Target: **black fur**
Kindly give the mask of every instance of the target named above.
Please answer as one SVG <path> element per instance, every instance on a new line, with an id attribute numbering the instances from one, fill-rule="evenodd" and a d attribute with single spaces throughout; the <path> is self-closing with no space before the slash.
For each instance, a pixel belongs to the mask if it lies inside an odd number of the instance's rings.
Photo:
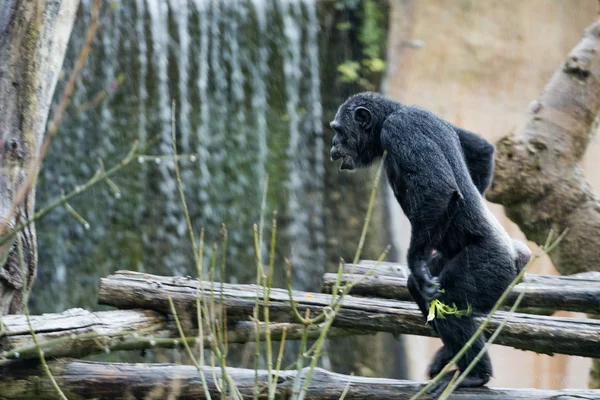
<path id="1" fill-rule="evenodd" d="M 466 310 L 470 305 L 475 315 L 487 313 L 529 258 L 530 253 L 523 244 L 516 245 L 485 206 L 482 196 L 492 180 L 494 147 L 490 143 L 474 134 L 453 126 L 426 110 L 401 104 L 374 93 L 360 93 L 349 98 L 339 109 L 330 126 L 337 132 L 332 141 L 331 160 L 343 159 L 340 169 L 350 170 L 370 165 L 387 150 L 385 169 L 395 196 L 411 223 L 411 238 L 407 259 L 411 273 L 408 284 L 410 292 L 424 315 L 428 315 L 428 303 L 437 298 L 449 305 L 455 303 L 459 310 Z M 433 360 L 428 374 L 434 377 L 467 341 L 478 327 L 472 317 L 459 317 L 450 315 L 443 319 L 433 319 L 432 326 L 439 334 L 444 344 Z M 481 386 L 488 382 L 492 372 L 490 357 L 486 354 L 460 386 Z M 484 345 L 484 338 L 480 337 L 457 365 L 463 371 Z M 431 390 L 436 394 L 445 387 L 452 375 L 447 375 Z"/>

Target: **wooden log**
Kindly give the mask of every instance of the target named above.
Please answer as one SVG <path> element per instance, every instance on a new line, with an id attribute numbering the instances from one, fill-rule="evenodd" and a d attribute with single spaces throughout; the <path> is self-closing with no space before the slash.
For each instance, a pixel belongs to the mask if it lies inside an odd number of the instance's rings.
<path id="1" fill-rule="evenodd" d="M 487 333 L 491 333 L 503 319 L 508 318 L 508 322 L 496 341 L 500 344 L 547 354 L 559 353 L 589 357 L 597 357 L 600 350 L 600 321 L 591 319 L 550 317 L 515 313 L 511 315 L 499 311 L 488 326 Z M 187 309 L 193 320 L 197 293 L 208 295 L 211 286 L 211 282 L 202 282 L 199 289 L 196 280 L 189 278 L 165 277 L 126 271 L 120 271 L 100 281 L 99 303 L 122 308 L 147 308 L 169 313 L 169 297 L 183 309 Z M 422 315 L 414 303 L 387 299 L 359 298 L 349 295 L 344 300 L 342 308 L 336 316 L 333 326 L 349 329 L 390 332 L 396 334 L 412 334 L 428 336 L 435 336 L 434 331 L 426 324 Z M 228 320 L 247 320 L 253 311 L 257 289 L 255 285 L 244 285 L 224 284 L 222 294 Z M 270 313 L 272 322 L 295 322 L 294 316 L 287 291 L 280 289 L 272 289 L 270 299 Z M 316 293 L 294 292 L 294 300 L 303 315 L 307 308 L 313 317 L 331 305 L 331 295 Z M 214 285 L 216 302 L 221 295 L 218 285 Z M 262 289 L 258 288 L 260 305 L 263 298 Z M 482 321 L 482 317 L 477 317 L 477 321 Z"/>
<path id="2" fill-rule="evenodd" d="M 205 399 L 199 373 L 195 367 L 173 364 L 142 364 L 106 363 L 63 359 L 49 363 L 51 371 L 59 386 L 70 400 L 94 398 L 111 400 L 122 399 Z M 346 399 L 359 400 L 370 398 L 384 400 L 409 400 L 424 384 L 412 381 L 350 376 L 334 373 L 321 369 L 315 369 L 309 387 L 306 398 L 310 400 L 338 400 L 350 381 Z M 52 399 L 57 397 L 50 381 L 38 364 L 30 362 L 13 362 L 0 367 L 0 385 L 3 391 L 0 395 L 3 399 Z M 577 389 L 561 390 L 484 388 L 458 389 L 451 397 L 456 400 L 472 400 L 484 398 L 490 400 L 537 400 L 558 399 L 565 400 L 600 399 L 600 390 Z M 255 382 L 255 370 L 227 368 L 227 374 L 235 383 L 244 398 L 252 398 Z M 280 371 L 276 399 L 290 399 L 297 371 Z M 222 377 L 220 368 L 213 369 L 205 366 L 203 372 L 212 398 L 218 398 L 219 394 L 215 380 L 219 381 Z M 260 399 L 267 399 L 267 371 L 258 370 Z M 300 373 L 303 378 L 309 369 L 305 368 Z"/>
<path id="3" fill-rule="evenodd" d="M 546 276 L 528 274 L 522 283 L 516 285 L 505 302 L 507 306 L 512 305 L 521 292 L 526 292 L 519 307 L 520 310 L 530 308 L 541 309 L 549 313 L 559 310 L 596 314 L 600 313 L 600 272 L 581 273 L 582 276 Z M 398 275 L 384 275 L 378 270 L 372 275 L 363 278 L 364 275 L 357 273 L 353 274 L 348 273 L 342 274 L 342 283 L 361 280 L 350 292 L 355 295 L 412 301 L 407 285 L 407 278 L 403 277 L 408 270 L 392 269 L 384 265 L 383 273 L 393 272 Z M 324 277 L 322 292 L 330 293 L 337 279 L 337 274 L 327 273 Z M 345 266 L 344 271 L 354 270 L 353 266 Z M 364 274 L 365 268 L 359 268 Z"/>
<path id="4" fill-rule="evenodd" d="M 406 264 L 390 262 L 379 262 L 372 260 L 361 260 L 358 264 L 346 263 L 341 270 L 345 274 L 356 274 L 363 275 L 370 271 L 372 276 L 392 276 L 407 279 L 410 274 L 410 270 Z M 581 285 L 586 284 L 594 286 L 600 285 L 600 271 L 591 271 L 568 275 L 525 274 L 523 282 L 553 284 L 558 286 L 566 284 L 571 285 Z"/>
<path id="5" fill-rule="evenodd" d="M 31 325 L 46 357 L 80 357 L 107 351 L 130 350 L 139 350 L 159 347 L 166 348 L 181 346 L 180 335 L 171 319 L 158 312 L 150 310 L 122 310 L 98 312 L 91 312 L 81 309 L 71 309 L 61 313 L 31 316 Z M 0 338 L 0 359 L 38 359 L 38 351 L 34 344 L 25 315 L 8 315 L 3 318 L 4 332 Z M 230 326 L 227 333 L 229 343 L 242 343 L 256 341 L 256 328 L 254 323 L 240 322 Z M 288 340 L 301 339 L 304 326 L 300 324 L 286 323 L 274 323 L 269 325 L 272 340 L 280 340 L 285 329 Z M 334 337 L 373 333 L 374 332 L 335 328 L 330 333 Z M 308 334 L 309 339 L 316 339 L 320 333 L 320 326 L 310 326 Z M 196 328 L 185 332 L 189 344 L 195 344 L 197 333 Z M 258 327 L 258 337 L 261 342 L 265 340 L 265 326 L 261 323 Z M 205 337 L 203 343 L 204 347 L 210 347 L 209 339 Z"/>

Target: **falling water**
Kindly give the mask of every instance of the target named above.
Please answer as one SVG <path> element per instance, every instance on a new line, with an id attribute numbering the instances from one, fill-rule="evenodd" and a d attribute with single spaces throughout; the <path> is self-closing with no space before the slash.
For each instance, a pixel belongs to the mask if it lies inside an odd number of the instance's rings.
<path id="1" fill-rule="evenodd" d="M 319 276 L 320 269 L 326 257 L 325 252 L 326 239 L 325 234 L 323 209 L 324 199 L 324 189 L 323 185 L 325 172 L 322 127 L 322 109 L 320 91 L 320 86 L 318 38 L 319 25 L 316 10 L 315 0 L 302 0 L 307 11 L 308 20 L 306 25 L 307 39 L 305 43 L 305 48 L 307 68 L 310 79 L 309 89 L 306 102 L 309 106 L 306 131 L 309 132 L 312 141 L 311 146 L 305 146 L 314 148 L 310 152 L 313 156 L 312 162 L 308 165 L 312 170 L 312 178 L 305 176 L 303 180 L 305 184 L 311 186 L 306 192 L 312 194 L 306 198 L 305 211 L 310 210 L 311 233 L 313 240 L 311 248 L 313 252 L 313 276 Z"/>
<path id="2" fill-rule="evenodd" d="M 289 175 L 287 186 L 289 197 L 289 214 L 291 219 L 288 228 L 288 236 L 294 240 L 292 253 L 290 259 L 295 268 L 296 286 L 305 288 L 313 285 L 315 278 L 311 265 L 315 265 L 315 250 L 312 246 L 311 218 L 312 210 L 319 205 L 310 200 L 310 195 L 306 190 L 306 180 L 313 180 L 312 167 L 310 161 L 310 149 L 302 144 L 310 142 L 310 138 L 314 133 L 311 129 L 303 131 L 303 119 L 300 114 L 301 95 L 302 61 L 302 33 L 300 17 L 302 10 L 300 1 L 294 2 L 281 2 L 279 6 L 284 28 L 283 53 L 285 84 L 285 90 L 287 98 L 286 108 L 289 119 L 289 128 L 290 136 L 287 150 Z"/>
<path id="3" fill-rule="evenodd" d="M 181 139 L 180 142 L 182 154 L 188 153 L 190 149 L 190 130 L 191 130 L 189 118 L 190 110 L 190 103 L 188 97 L 189 70 L 190 66 L 189 58 L 190 42 L 190 38 L 188 30 L 188 23 L 189 13 L 187 0 L 171 0 L 171 7 L 174 12 L 176 25 L 178 29 L 179 46 L 178 49 L 179 95 L 179 126 Z M 184 177 L 189 179 L 189 176 Z"/>
<path id="4" fill-rule="evenodd" d="M 314 0 L 138 0 L 101 8 L 99 42 L 95 42 L 69 111 L 73 118 L 60 129 L 42 174 L 38 204 L 45 205 L 63 189 L 67 192 L 93 175 L 99 157 L 110 167 L 123 157 L 137 138 L 144 142 L 158 136 L 160 141 L 137 163 L 120 172 L 114 179 L 124 197 L 117 201 L 110 185 L 99 184 L 73 201 L 73 205 L 92 225 L 88 232 L 61 209 L 38 225 L 40 236 L 40 271 L 50 284 L 38 287 L 37 310 L 50 311 L 76 306 L 94 306 L 90 291 L 97 290 L 97 279 L 121 267 L 159 273 L 193 274 L 195 270 L 173 169 L 171 129 L 171 99 L 177 100 L 177 137 L 181 153 L 195 153 L 195 158 L 180 161 L 186 197 L 195 231 L 205 228 L 208 244 L 217 239 L 221 222 L 229 228 L 228 279 L 254 279 L 253 239 L 252 224 L 259 220 L 262 189 L 268 171 L 270 178 L 268 212 L 278 209 L 282 215 L 281 222 L 280 253 L 292 259 L 300 286 L 308 289 L 324 269 L 323 178 L 322 139 L 316 5 Z M 75 27 L 65 63 L 67 72 L 75 62 L 89 21 L 90 3 L 85 0 Z M 79 289 L 65 294 L 60 303 L 44 301 L 58 284 Z M 79 114 L 73 111 L 104 91 L 105 97 Z"/>
<path id="5" fill-rule="evenodd" d="M 265 175 L 268 149 L 267 142 L 267 120 L 266 116 L 267 106 L 266 85 L 265 83 L 269 70 L 268 64 L 269 50 L 266 44 L 267 34 L 267 21 L 269 10 L 268 3 L 264 0 L 252 0 L 256 17 L 258 29 L 258 40 L 255 61 L 250 63 L 249 66 L 251 72 L 252 92 L 252 113 L 255 117 L 255 131 L 258 141 L 258 157 L 255 165 L 255 169 L 259 183 L 265 182 Z"/>
<path id="6" fill-rule="evenodd" d="M 138 103 L 139 133 L 140 145 L 145 145 L 146 141 L 146 110 L 145 103 L 147 99 L 147 90 L 146 86 L 147 70 L 147 49 L 144 25 L 145 15 L 145 11 L 144 0 L 136 0 L 136 9 L 137 13 L 136 24 L 136 31 L 139 49 L 138 53 L 139 67 L 139 80 Z"/>

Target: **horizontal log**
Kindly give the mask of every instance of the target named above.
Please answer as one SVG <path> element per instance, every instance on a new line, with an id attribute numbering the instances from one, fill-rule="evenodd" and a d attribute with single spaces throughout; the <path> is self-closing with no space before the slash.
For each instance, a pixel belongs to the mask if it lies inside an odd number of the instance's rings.
<path id="1" fill-rule="evenodd" d="M 81 309 L 71 309 L 61 313 L 30 316 L 31 324 L 46 357 L 80 357 L 107 351 L 151 349 L 159 347 L 166 348 L 181 346 L 180 335 L 173 321 L 157 311 L 147 310 L 124 310 L 92 312 Z M 25 315 L 7 315 L 3 317 L 4 332 L 0 339 L 0 359 L 25 359 L 38 358 L 38 349 L 35 347 Z M 239 322 L 228 327 L 228 343 L 242 343 L 256 341 L 256 328 L 254 323 L 246 322 Z M 288 323 L 271 323 L 270 334 L 273 340 L 280 340 L 285 329 L 288 340 L 301 339 L 304 326 L 300 324 Z M 335 328 L 330 333 L 334 337 L 373 333 L 369 332 L 340 328 Z M 190 344 L 196 344 L 197 328 L 183 330 Z M 308 337 L 313 340 L 320 335 L 320 326 L 310 326 Z M 261 342 L 265 340 L 265 325 L 260 323 L 258 327 L 258 337 Z M 203 343 L 204 347 L 210 347 L 209 339 L 205 337 Z"/>
<path id="2" fill-rule="evenodd" d="M 541 276 L 529 274 L 522 283 L 517 284 L 509 295 L 505 303 L 507 306 L 512 305 L 521 293 L 525 293 L 519 307 L 520 310 L 529 308 L 545 310 L 550 313 L 560 310 L 596 314 L 600 313 L 600 280 L 595 280 L 588 277 Z M 407 278 L 394 275 L 384 275 L 378 270 L 366 277 L 362 274 L 343 273 L 342 278 L 342 284 L 355 281 L 361 280 L 350 292 L 355 295 L 413 301 L 407 287 Z M 339 275 L 327 272 L 324 276 L 322 291 L 326 293 L 330 293 Z M 344 267 L 344 271 L 351 271 L 353 266 Z M 593 274 L 600 277 L 600 271 Z M 383 273 L 390 271 L 384 268 Z M 390 270 L 395 273 L 399 270 Z"/>
<path id="3" fill-rule="evenodd" d="M 59 386 L 70 400 L 94 398 L 111 400 L 122 399 L 205 399 L 200 377 L 195 367 L 173 364 L 136 364 L 92 362 L 63 359 L 49 363 L 51 371 Z M 338 400 L 349 382 L 349 388 L 345 398 L 349 400 L 360 400 L 368 398 L 384 400 L 407 400 L 422 388 L 423 383 L 410 381 L 350 376 L 334 373 L 315 368 L 306 397 L 310 400 Z M 5 399 L 52 399 L 57 397 L 51 383 L 38 364 L 23 362 L 13 362 L 8 365 L 0 366 L 0 386 L 4 389 L 0 396 Z M 451 397 L 457 400 L 474 400 L 484 398 L 490 400 L 544 400 L 551 399 L 572 400 L 600 400 L 600 390 L 573 389 L 565 390 L 482 388 L 458 389 Z M 227 368 L 227 374 L 234 382 L 244 398 L 252 398 L 255 384 L 255 370 Z M 290 399 L 297 371 L 280 371 L 276 394 L 278 399 Z M 215 377 L 218 383 L 222 377 L 220 368 L 203 367 L 203 373 L 212 398 L 219 398 Z M 267 371 L 258 370 L 259 399 L 267 399 Z M 300 373 L 302 378 L 306 376 L 308 369 L 304 368 Z"/>
<path id="4" fill-rule="evenodd" d="M 257 286 L 224 284 L 222 294 L 216 285 L 202 281 L 199 288 L 197 281 L 191 278 L 165 277 L 126 271 L 120 271 L 113 275 L 102 279 L 99 292 L 99 303 L 122 308 L 147 308 L 169 313 L 169 297 L 182 309 L 188 310 L 192 325 L 195 312 L 196 296 L 203 291 L 208 296 L 211 286 L 215 287 L 214 299 L 222 297 L 228 320 L 247 321 L 252 314 L 257 294 Z M 591 319 L 550 317 L 516 313 L 511 315 L 498 311 L 487 328 L 488 335 L 507 317 L 508 321 L 495 343 L 547 354 L 559 353 L 597 358 L 600 347 L 600 321 Z M 385 299 L 365 298 L 348 295 L 332 326 L 342 328 L 430 336 L 435 336 L 434 331 L 424 323 L 424 318 L 414 303 Z M 296 322 L 287 291 L 280 289 L 272 289 L 270 299 L 271 322 Z M 303 315 L 308 308 L 313 317 L 331 305 L 331 295 L 318 293 L 294 292 L 294 300 Z M 263 305 L 263 292 L 259 286 L 259 303 Z M 484 318 L 476 317 L 479 322 Z"/>
<path id="5" fill-rule="evenodd" d="M 410 270 L 406 264 L 390 262 L 379 262 L 372 260 L 361 260 L 359 264 L 345 263 L 341 272 L 345 274 L 356 274 L 363 275 L 370 271 L 372 276 L 392 276 L 406 279 L 410 274 Z M 595 286 L 600 285 L 600 271 L 591 271 L 570 275 L 525 274 L 523 282 L 536 283 L 560 286 L 561 285 L 584 285 Z"/>

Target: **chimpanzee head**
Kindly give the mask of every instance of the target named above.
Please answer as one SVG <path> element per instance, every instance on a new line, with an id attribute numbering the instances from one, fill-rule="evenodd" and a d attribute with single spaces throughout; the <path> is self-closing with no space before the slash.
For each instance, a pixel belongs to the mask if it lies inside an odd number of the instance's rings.
<path id="1" fill-rule="evenodd" d="M 381 127 L 389 106 L 389 101 L 379 94 L 367 92 L 352 96 L 339 107 L 334 120 L 330 123 L 330 127 L 335 131 L 330 152 L 331 161 L 342 159 L 340 170 L 351 170 L 367 166 L 384 153 L 379 138 Z"/>

